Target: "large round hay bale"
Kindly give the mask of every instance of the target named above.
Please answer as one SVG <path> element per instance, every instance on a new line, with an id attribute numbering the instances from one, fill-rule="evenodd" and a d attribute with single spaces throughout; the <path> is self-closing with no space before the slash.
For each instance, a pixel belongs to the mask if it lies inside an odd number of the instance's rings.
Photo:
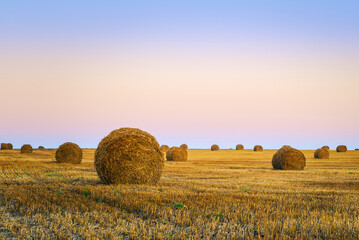
<path id="1" fill-rule="evenodd" d="M 328 159 L 329 157 L 329 151 L 325 148 L 321 148 L 317 149 L 314 153 L 314 158 L 323 159 Z"/>
<path id="2" fill-rule="evenodd" d="M 7 149 L 11 150 L 12 148 L 13 150 L 13 145 L 11 143 L 7 143 Z"/>
<path id="3" fill-rule="evenodd" d="M 324 146 L 321 148 L 328 150 L 329 151 L 330 150 L 329 146 Z"/>
<path id="4" fill-rule="evenodd" d="M 32 153 L 33 151 L 33 149 L 31 145 L 29 144 L 24 144 L 21 148 L 21 153 Z"/>
<path id="5" fill-rule="evenodd" d="M 164 156 L 156 139 L 148 133 L 139 129 L 133 128 L 121 128 L 111 132 L 110 134 L 101 140 L 95 152 L 95 167 L 99 177 L 104 184 L 156 184 L 160 179 L 164 165 Z"/>
<path id="6" fill-rule="evenodd" d="M 287 145 L 284 145 L 283 147 L 276 152 L 273 156 L 272 160 L 272 164 L 274 169 L 291 170 L 303 170 L 306 164 L 306 159 L 303 153 L 302 152 Z"/>
<path id="7" fill-rule="evenodd" d="M 187 150 L 181 147 L 172 147 L 167 151 L 166 156 L 167 161 L 187 161 L 188 156 L 187 151 Z"/>
<path id="8" fill-rule="evenodd" d="M 169 150 L 169 146 L 167 145 L 162 145 L 160 148 L 161 151 L 163 152 L 167 152 Z"/>
<path id="9" fill-rule="evenodd" d="M 187 144 L 183 144 L 179 147 L 183 148 L 187 150 L 188 149 L 188 145 Z"/>
<path id="10" fill-rule="evenodd" d="M 40 146 L 39 145 L 38 150 L 44 150 L 46 149 L 42 146 Z"/>
<path id="11" fill-rule="evenodd" d="M 1 150 L 7 150 L 8 148 L 8 147 L 7 143 L 1 143 Z"/>
<path id="12" fill-rule="evenodd" d="M 263 151 L 263 147 L 260 145 L 255 145 L 253 150 L 256 151 Z"/>
<path id="13" fill-rule="evenodd" d="M 337 145 L 336 151 L 339 152 L 347 152 L 347 147 L 344 145 L 339 145 L 338 147 Z"/>
<path id="14" fill-rule="evenodd" d="M 215 144 L 214 143 L 211 147 L 211 151 L 218 151 L 219 150 L 219 146 Z"/>
<path id="15" fill-rule="evenodd" d="M 79 164 L 81 163 L 83 154 L 82 153 L 82 149 L 76 144 L 71 142 L 67 142 L 63 144 L 59 146 L 59 147 L 56 151 L 55 157 L 57 162 L 60 163 L 68 163 Z"/>
<path id="16" fill-rule="evenodd" d="M 241 144 L 237 144 L 236 146 L 236 150 L 243 150 L 244 148 L 245 147 Z"/>

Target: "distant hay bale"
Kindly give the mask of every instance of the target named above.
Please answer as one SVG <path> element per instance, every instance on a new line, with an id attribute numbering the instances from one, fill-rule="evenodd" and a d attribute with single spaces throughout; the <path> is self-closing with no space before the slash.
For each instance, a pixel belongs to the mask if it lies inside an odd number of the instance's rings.
<path id="1" fill-rule="evenodd" d="M 260 145 L 255 145 L 253 150 L 256 151 L 263 151 L 263 147 Z"/>
<path id="2" fill-rule="evenodd" d="M 187 144 L 183 144 L 179 147 L 183 148 L 187 150 L 188 149 L 188 145 Z"/>
<path id="3" fill-rule="evenodd" d="M 8 144 L 6 143 L 1 143 L 1 150 L 7 150 L 8 148 Z"/>
<path id="4" fill-rule="evenodd" d="M 338 147 L 337 145 L 336 151 L 339 152 L 347 152 L 347 147 L 344 145 L 339 145 Z"/>
<path id="5" fill-rule="evenodd" d="M 359 148 L 356 148 L 355 151 L 359 151 Z"/>
<path id="6" fill-rule="evenodd" d="M 215 144 L 214 143 L 211 147 L 211 151 L 218 151 L 219 150 L 219 146 Z"/>
<path id="7" fill-rule="evenodd" d="M 329 157 L 329 151 L 325 148 L 321 148 L 317 149 L 314 153 L 314 158 L 323 159 L 328 159 Z"/>
<path id="8" fill-rule="evenodd" d="M 167 152 L 169 150 L 169 146 L 167 145 L 162 145 L 160 148 L 161 151 L 163 152 Z"/>
<path id="9" fill-rule="evenodd" d="M 328 150 L 329 151 L 330 150 L 329 146 L 324 146 L 321 148 Z"/>
<path id="10" fill-rule="evenodd" d="M 237 144 L 236 146 L 236 150 L 243 150 L 244 148 L 245 147 L 241 144 Z"/>
<path id="11" fill-rule="evenodd" d="M 61 145 L 60 145 L 56 152 L 55 156 L 57 163 L 68 163 L 79 164 L 81 163 L 83 154 L 82 153 L 82 149 L 76 144 L 71 142 L 67 142 Z"/>
<path id="12" fill-rule="evenodd" d="M 164 165 L 164 157 L 156 138 L 144 131 L 134 128 L 121 128 L 111 132 L 110 134 L 101 140 L 95 152 L 95 167 L 101 181 L 106 184 L 156 184 L 160 179 Z"/>
<path id="13" fill-rule="evenodd" d="M 32 153 L 33 151 L 33 149 L 31 145 L 29 144 L 24 144 L 21 148 L 21 153 Z"/>
<path id="14" fill-rule="evenodd" d="M 11 143 L 7 143 L 7 149 L 11 150 L 12 148 L 13 150 L 13 145 Z"/>
<path id="15" fill-rule="evenodd" d="M 272 160 L 272 164 L 274 169 L 291 170 L 303 170 L 306 164 L 306 159 L 303 153 L 302 152 L 287 145 L 284 145 L 283 147 L 276 152 L 273 156 Z"/>
<path id="16" fill-rule="evenodd" d="M 167 151 L 166 156 L 167 161 L 187 161 L 188 156 L 187 151 L 185 148 L 179 147 L 172 147 Z"/>
<path id="17" fill-rule="evenodd" d="M 40 146 L 39 145 L 38 150 L 44 150 L 46 149 L 42 146 Z"/>

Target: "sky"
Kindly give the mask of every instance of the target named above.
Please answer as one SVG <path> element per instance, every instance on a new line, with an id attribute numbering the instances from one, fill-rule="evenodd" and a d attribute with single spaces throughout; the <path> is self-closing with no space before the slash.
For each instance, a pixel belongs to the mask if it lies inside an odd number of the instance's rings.
<path id="1" fill-rule="evenodd" d="M 317 0 L 229 1 L 196 0 L 147 1 L 143 0 L 119 1 L 66 0 L 58 1 L 0 1 L 0 142 L 11 142 L 17 148 L 26 143 L 54 148 L 69 140 L 83 147 L 95 148 L 103 137 L 113 130 L 123 127 L 139 128 L 155 136 L 159 143 L 175 147 L 185 142 L 191 148 L 207 148 L 216 143 L 222 148 L 233 148 L 239 143 L 250 149 L 257 143 L 268 149 L 278 148 L 286 144 L 301 149 L 314 149 L 327 144 L 332 148 L 344 143 L 350 149 L 359 148 L 359 2 L 355 0 L 349 1 Z"/>

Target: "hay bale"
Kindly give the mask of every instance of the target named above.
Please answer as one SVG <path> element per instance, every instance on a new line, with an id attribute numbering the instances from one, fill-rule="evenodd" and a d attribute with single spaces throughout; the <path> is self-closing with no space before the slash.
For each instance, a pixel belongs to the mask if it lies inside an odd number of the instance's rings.
<path id="1" fill-rule="evenodd" d="M 321 148 L 328 150 L 329 151 L 330 150 L 329 146 L 324 146 Z"/>
<path id="2" fill-rule="evenodd" d="M 337 145 L 336 151 L 339 152 L 347 152 L 347 147 L 344 145 L 339 145 L 338 147 Z"/>
<path id="3" fill-rule="evenodd" d="M 211 147 L 211 151 L 218 151 L 219 150 L 219 146 L 215 144 L 214 143 Z"/>
<path id="4" fill-rule="evenodd" d="M 263 151 L 263 147 L 260 145 L 255 145 L 253 150 L 256 151 Z"/>
<path id="5" fill-rule="evenodd" d="M 163 152 L 167 152 L 169 150 L 169 146 L 167 145 L 162 145 L 160 148 L 161 151 Z"/>
<path id="6" fill-rule="evenodd" d="M 187 144 L 183 144 L 179 147 L 183 148 L 187 150 L 188 149 L 188 145 Z"/>
<path id="7" fill-rule="evenodd" d="M 359 148 L 356 148 L 355 151 L 359 151 Z"/>
<path id="8" fill-rule="evenodd" d="M 185 148 L 179 147 L 172 147 L 167 151 L 166 156 L 167 161 L 187 161 L 188 156 L 187 151 Z"/>
<path id="9" fill-rule="evenodd" d="M 236 150 L 243 150 L 244 148 L 245 147 L 241 144 L 237 144 L 236 146 Z"/>
<path id="10" fill-rule="evenodd" d="M 317 149 L 314 153 L 314 158 L 323 159 L 328 159 L 329 157 L 329 151 L 325 148 L 321 148 Z"/>
<path id="11" fill-rule="evenodd" d="M 44 150 L 46 149 L 42 146 L 40 146 L 39 145 L 38 150 Z"/>
<path id="12" fill-rule="evenodd" d="M 156 184 L 160 179 L 164 165 L 164 158 L 156 138 L 144 131 L 134 128 L 121 128 L 111 132 L 110 134 L 101 140 L 95 152 L 95 167 L 99 177 L 104 184 Z"/>
<path id="13" fill-rule="evenodd" d="M 302 152 L 287 145 L 284 145 L 283 147 L 276 152 L 273 156 L 272 160 L 272 164 L 274 169 L 291 170 L 303 170 L 306 164 L 306 159 L 303 153 Z"/>
<path id="14" fill-rule="evenodd" d="M 32 153 L 33 151 L 33 149 L 31 145 L 29 144 L 24 144 L 21 148 L 21 153 Z"/>
<path id="15" fill-rule="evenodd" d="M 82 149 L 76 144 L 71 142 L 67 142 L 61 145 L 60 145 L 56 152 L 55 156 L 57 163 L 67 163 L 80 164 L 82 160 Z"/>
<path id="16" fill-rule="evenodd" d="M 8 148 L 8 147 L 7 143 L 1 143 L 1 150 L 7 150 Z"/>
<path id="17" fill-rule="evenodd" d="M 7 149 L 11 150 L 12 148 L 13 150 L 13 145 L 11 143 L 7 143 Z"/>

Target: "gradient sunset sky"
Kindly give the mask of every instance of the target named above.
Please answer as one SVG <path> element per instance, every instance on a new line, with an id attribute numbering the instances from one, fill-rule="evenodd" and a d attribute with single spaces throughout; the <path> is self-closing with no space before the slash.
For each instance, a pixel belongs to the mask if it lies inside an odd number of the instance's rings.
<path id="1" fill-rule="evenodd" d="M 123 127 L 137 127 L 155 136 L 160 144 L 175 145 L 187 143 L 190 148 L 208 148 L 214 143 L 223 148 L 234 148 L 239 142 L 249 149 L 259 143 L 265 148 L 278 148 L 285 144 L 302 149 L 313 149 L 327 144 L 332 148 L 339 144 L 346 144 L 349 149 L 359 148 L 359 1 L 302 0 L 298 1 L 219 1 L 201 0 L 147 1 L 79 1 L 70 0 L 52 1 L 0 1 L 0 142 L 12 142 L 16 148 L 27 142 L 36 147 L 40 145 L 50 148 L 55 148 L 67 141 L 77 142 L 81 147 L 96 147 L 100 140 L 112 130 Z"/>

